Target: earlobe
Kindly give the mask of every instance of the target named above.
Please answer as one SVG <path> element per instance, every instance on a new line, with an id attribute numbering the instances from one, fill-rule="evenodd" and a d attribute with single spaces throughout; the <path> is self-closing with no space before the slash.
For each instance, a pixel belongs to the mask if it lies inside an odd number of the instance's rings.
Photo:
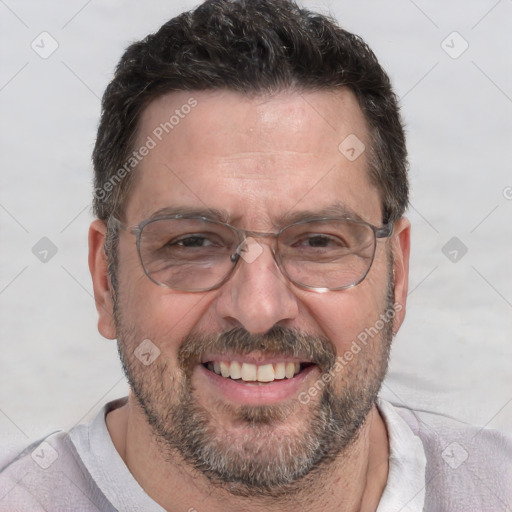
<path id="1" fill-rule="evenodd" d="M 88 239 L 89 245 L 89 254 L 88 261 L 93 283 L 94 297 L 98 314 L 98 329 L 101 335 L 108 339 L 116 339 L 116 334 L 115 325 L 113 315 L 113 305 L 111 285 L 108 273 L 108 265 L 104 247 L 106 236 L 106 226 L 104 222 L 100 220 L 94 220 L 90 226 Z"/>
<path id="2" fill-rule="evenodd" d="M 407 296 L 408 292 L 409 258 L 410 254 L 410 221 L 403 217 L 395 222 L 394 232 L 392 240 L 393 264 L 394 287 L 396 311 L 393 324 L 393 333 L 397 333 L 405 317 Z"/>

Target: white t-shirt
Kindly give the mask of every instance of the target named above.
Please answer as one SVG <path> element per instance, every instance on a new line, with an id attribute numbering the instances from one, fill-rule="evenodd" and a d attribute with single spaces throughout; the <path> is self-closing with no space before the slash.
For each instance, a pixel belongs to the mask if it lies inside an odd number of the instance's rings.
<path id="1" fill-rule="evenodd" d="M 390 447 L 388 479 L 377 512 L 468 512 L 477 511 L 494 512 L 512 510 L 512 436 L 495 430 L 472 427 L 436 414 L 416 411 L 379 399 L 377 405 L 387 427 Z M 105 423 L 106 413 L 126 403 L 126 397 L 106 404 L 90 423 L 77 426 L 69 432 L 56 432 L 28 446 L 16 456 L 0 462 L 0 512 L 27 511 L 127 511 L 164 512 L 163 508 L 149 497 L 134 478 L 113 445 Z"/>

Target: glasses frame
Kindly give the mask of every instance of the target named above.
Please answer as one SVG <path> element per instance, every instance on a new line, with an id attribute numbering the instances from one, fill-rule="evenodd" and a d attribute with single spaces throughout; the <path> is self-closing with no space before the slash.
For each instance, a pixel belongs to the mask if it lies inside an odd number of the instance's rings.
<path id="1" fill-rule="evenodd" d="M 128 226 L 114 216 L 110 217 L 117 227 L 135 236 L 138 255 L 140 263 L 147 277 L 157 285 L 174 290 L 194 293 L 214 290 L 220 287 L 230 279 L 238 265 L 241 249 L 248 238 L 276 238 L 276 244 L 271 248 L 273 257 L 281 273 L 294 285 L 304 289 L 320 292 L 345 290 L 356 286 L 364 280 L 370 271 L 375 257 L 378 240 L 392 237 L 394 224 L 390 222 L 380 227 L 375 226 L 365 221 L 346 217 L 330 217 L 308 218 L 285 226 L 277 232 L 262 232 L 237 228 L 227 223 L 210 219 L 204 216 L 194 215 L 174 214 L 176 215 L 163 215 L 147 219 L 135 226 Z M 150 275 L 143 262 L 140 244 L 143 229 L 150 223 L 163 220 L 180 220 L 199 220 L 228 228 L 235 234 L 239 242 L 235 251 L 230 258 L 233 264 L 232 268 L 218 284 L 207 288 L 190 290 L 178 288 L 172 288 L 164 283 L 157 280 Z M 280 251 L 276 251 L 279 236 L 286 230 L 292 227 L 309 223 L 326 221 L 346 221 L 370 227 L 374 235 L 372 256 L 368 268 L 362 277 L 354 283 L 340 287 L 333 288 L 309 286 L 298 282 L 290 277 L 281 259 Z"/>

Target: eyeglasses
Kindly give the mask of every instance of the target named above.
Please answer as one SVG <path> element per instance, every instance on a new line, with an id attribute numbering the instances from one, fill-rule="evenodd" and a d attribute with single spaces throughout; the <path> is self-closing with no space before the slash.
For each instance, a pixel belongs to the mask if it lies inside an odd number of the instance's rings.
<path id="1" fill-rule="evenodd" d="M 208 291 L 219 287 L 229 279 L 241 258 L 249 262 L 262 251 L 261 247 L 253 238 L 276 238 L 272 250 L 274 258 L 281 272 L 294 284 L 301 287 L 318 291 L 340 290 L 355 286 L 364 280 L 369 271 L 375 256 L 377 238 L 389 238 L 394 230 L 391 222 L 379 228 L 363 221 L 346 218 L 323 218 L 301 221 L 287 226 L 275 233 L 269 233 L 237 229 L 231 225 L 198 216 L 172 215 L 152 218 L 144 221 L 136 227 L 128 227 L 116 218 L 111 218 L 117 226 L 134 235 L 141 264 L 147 276 L 157 284 L 175 290 L 194 292 Z"/>

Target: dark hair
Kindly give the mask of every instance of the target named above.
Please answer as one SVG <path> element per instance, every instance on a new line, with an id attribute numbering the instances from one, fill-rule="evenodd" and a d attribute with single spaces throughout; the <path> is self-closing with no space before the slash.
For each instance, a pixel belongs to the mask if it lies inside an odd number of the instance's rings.
<path id="1" fill-rule="evenodd" d="M 403 215 L 408 203 L 408 189 L 405 138 L 395 95 L 392 90 L 389 79 L 373 53 L 361 38 L 340 28 L 334 19 L 300 8 L 291 0 L 208 0 L 192 11 L 183 13 L 167 22 L 155 33 L 129 46 L 119 62 L 113 79 L 106 89 L 102 103 L 102 114 L 93 155 L 95 178 L 94 212 L 99 219 L 108 220 L 111 215 L 120 215 L 133 173 L 120 171 L 133 153 L 140 115 L 145 107 L 155 98 L 171 91 L 227 89 L 250 95 L 288 90 L 329 90 L 346 87 L 353 91 L 365 116 L 370 132 L 369 177 L 372 184 L 379 190 L 383 209 L 383 222 L 394 221 Z"/>

